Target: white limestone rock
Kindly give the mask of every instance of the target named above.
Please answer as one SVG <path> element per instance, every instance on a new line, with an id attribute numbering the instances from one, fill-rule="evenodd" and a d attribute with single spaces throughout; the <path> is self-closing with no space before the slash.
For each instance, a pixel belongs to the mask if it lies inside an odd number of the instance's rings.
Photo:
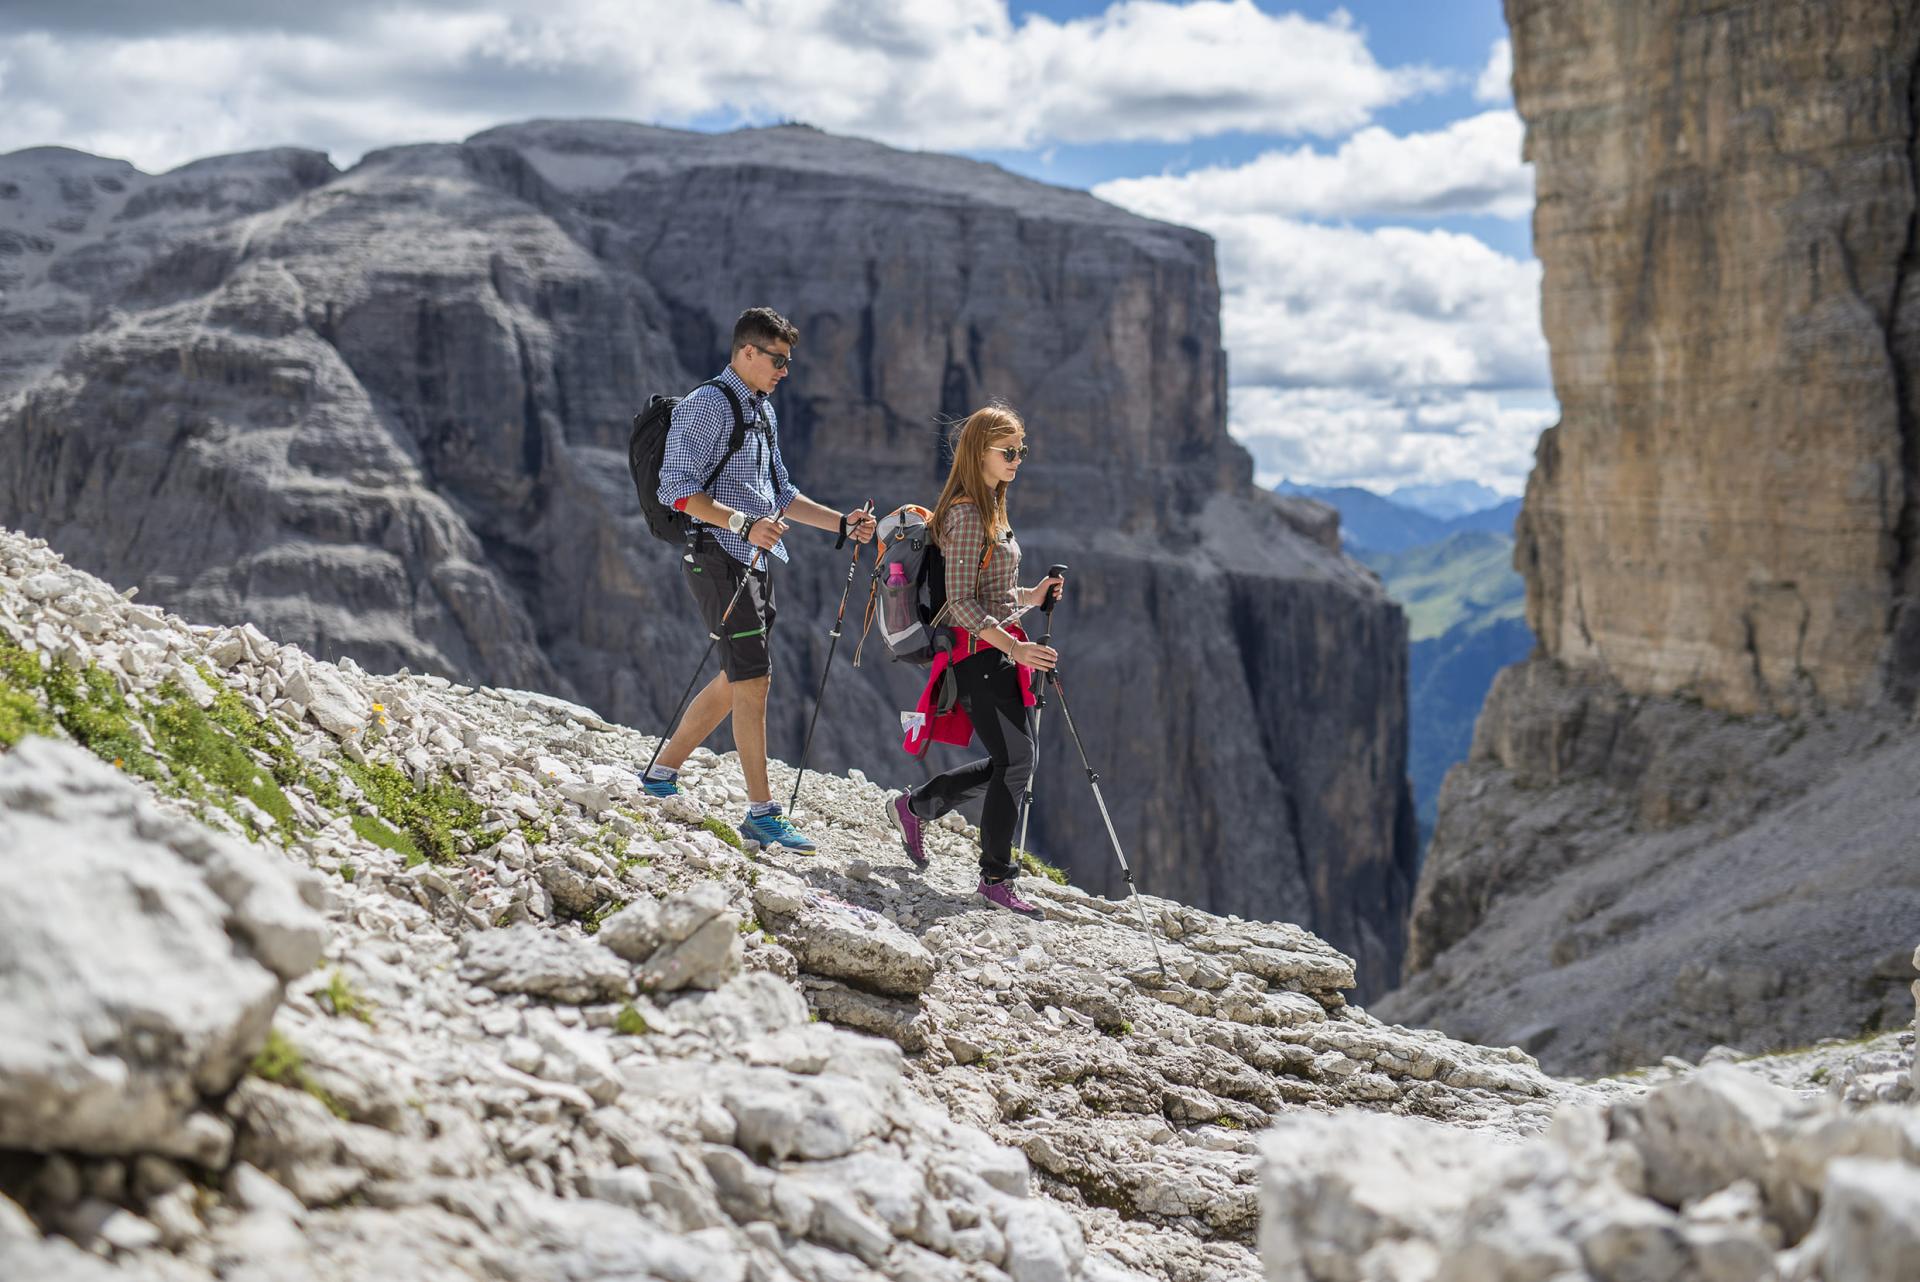
<path id="1" fill-rule="evenodd" d="M 1828 1170 L 1815 1239 L 1824 1242 L 1824 1278 L 1831 1282 L 1905 1282 L 1920 1273 L 1920 1169 L 1911 1164 L 1880 1160 L 1848 1158 L 1835 1161 Z"/>
<path id="2" fill-rule="evenodd" d="M 595 937 L 599 943 L 627 961 L 636 963 L 643 962 L 658 948 L 663 939 L 660 926 L 660 906 L 653 898 L 642 896 L 603 920 Z"/>
<path id="3" fill-rule="evenodd" d="M 353 736 L 366 729 L 373 716 L 371 702 L 355 690 L 334 666 L 314 661 L 304 662 L 295 661 L 286 675 L 286 695 L 303 707 L 308 715 L 325 730 L 337 737 Z"/>
<path id="4" fill-rule="evenodd" d="M 1796 1095 L 1731 1066 L 1714 1065 L 1689 1075 L 1639 1100 L 1617 1104 L 1613 1111 L 1615 1133 L 1636 1148 L 1645 1166 L 1647 1193 L 1667 1206 L 1678 1207 L 1746 1178 L 1761 1183 L 1779 1161 L 1780 1148 L 1795 1121 L 1810 1110 Z"/>
<path id="5" fill-rule="evenodd" d="M 716 989 L 741 971 L 744 946 L 740 936 L 741 917 L 732 907 L 726 888 L 709 881 L 670 898 L 661 906 L 659 920 L 661 942 L 635 976 L 643 990 L 659 993 L 691 988 Z"/>
<path id="6" fill-rule="evenodd" d="M 187 1124 L 201 1098 L 230 1088 L 262 1042 L 286 981 L 308 970 L 319 960 L 325 925 L 302 897 L 299 875 L 270 851 L 244 848 L 191 823 L 161 813 L 123 776 L 72 744 L 29 738 L 0 760 L 0 851 L 4 851 L 9 892 L 0 898 L 0 1147 L 99 1153 L 149 1152 L 193 1157 L 201 1146 Z"/>
<path id="7" fill-rule="evenodd" d="M 599 1000 L 619 1000 L 631 992 L 631 978 L 627 968 L 618 957 L 596 943 L 565 938 L 529 925 L 516 925 L 505 929 L 470 932 L 461 941 L 461 975 L 498 993 L 527 993 L 577 1005 Z"/>
<path id="8" fill-rule="evenodd" d="M 753 894 L 760 915 L 777 940 L 792 953 L 803 971 L 887 995 L 912 998 L 927 990 L 936 970 L 935 958 L 921 942 L 879 913 L 812 890 L 796 895 L 790 886 L 769 885 L 772 879 L 764 878 Z"/>

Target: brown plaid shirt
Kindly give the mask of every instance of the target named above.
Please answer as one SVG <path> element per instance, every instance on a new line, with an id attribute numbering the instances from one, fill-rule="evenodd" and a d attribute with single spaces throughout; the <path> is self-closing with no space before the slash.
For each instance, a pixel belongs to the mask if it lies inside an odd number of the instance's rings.
<path id="1" fill-rule="evenodd" d="M 973 503 L 957 503 L 949 509 L 939 538 L 945 565 L 946 608 L 941 622 L 959 626 L 976 635 L 982 630 L 1009 622 L 1021 611 L 1015 596 L 1020 555 L 1019 546 L 1010 528 L 981 568 L 987 540 L 986 520 Z"/>

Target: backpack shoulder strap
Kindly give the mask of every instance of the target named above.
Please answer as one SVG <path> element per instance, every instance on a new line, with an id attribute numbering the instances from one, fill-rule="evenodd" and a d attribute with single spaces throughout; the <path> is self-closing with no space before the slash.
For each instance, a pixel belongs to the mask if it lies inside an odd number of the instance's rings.
<path id="1" fill-rule="evenodd" d="M 713 484 L 731 459 L 744 445 L 747 429 L 743 407 L 734 391 L 717 377 L 701 385 L 717 387 L 725 397 L 733 413 L 734 427 L 729 439 L 728 447 L 718 463 L 707 477 L 703 490 L 710 491 Z"/>

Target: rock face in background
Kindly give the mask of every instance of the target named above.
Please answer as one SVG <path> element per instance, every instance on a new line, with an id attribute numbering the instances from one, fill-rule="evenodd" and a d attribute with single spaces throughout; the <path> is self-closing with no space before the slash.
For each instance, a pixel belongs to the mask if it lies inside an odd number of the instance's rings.
<path id="1" fill-rule="evenodd" d="M 1443 1027 L 1458 1037 L 1524 1046 L 1560 1072 L 1597 1073 L 1674 1054 L 1696 1058 L 1719 1042 L 1754 1052 L 1901 1026 L 1908 1020 L 1912 924 L 1920 919 L 1920 861 L 1914 858 L 1914 834 L 1920 831 L 1920 738 L 1900 717 L 1864 712 L 1783 721 L 1739 718 L 1672 701 L 1625 696 L 1607 679 L 1578 680 L 1544 659 L 1502 672 L 1478 723 L 1472 755 L 1447 777 L 1410 928 L 1407 980 L 1372 1009 L 1385 1019 Z"/>
<path id="2" fill-rule="evenodd" d="M 118 163 L 49 148 L 0 159 L 0 520 L 46 536 L 71 557 L 193 617 L 258 625 L 322 654 L 558 693 L 650 732 L 660 730 L 702 646 L 669 548 L 645 536 L 623 461 L 628 421 L 650 392 L 683 390 L 720 367 L 732 318 L 747 304 L 773 303 L 802 327 L 796 373 L 778 394 L 788 460 L 802 489 L 828 503 L 931 501 L 943 468 L 935 415 L 958 415 L 998 395 L 1024 411 L 1037 452 L 1014 503 L 1028 556 L 1072 565 L 1073 595 L 1057 620 L 1072 708 L 1143 886 L 1213 909 L 1306 921 L 1359 960 L 1363 993 L 1397 973 L 1416 840 L 1405 778 L 1404 620 L 1299 504 L 1255 492 L 1246 455 L 1227 435 L 1212 247 L 1206 238 L 981 165 L 784 128 L 710 137 L 610 124 L 528 124 L 449 144 L 379 151 L 343 175 L 314 153 L 289 150 L 207 160 L 155 178 Z M 783 625 L 769 747 L 797 758 L 846 564 L 817 531 L 800 530 L 781 585 Z M 882 664 L 835 674 L 811 761 L 900 783 L 958 758 L 915 764 L 897 752 L 897 710 L 912 706 L 919 673 Z M 1081 771 L 1056 720 L 1042 745 L 1033 845 L 1091 887 L 1122 885 Z"/>
<path id="3" fill-rule="evenodd" d="M 1920 304 L 1909 284 L 1916 268 L 1914 67 L 1920 51 L 1920 11 L 1881 0 L 1753 0 L 1730 4 L 1507 1 L 1515 49 L 1515 91 L 1539 185 L 1534 241 L 1544 264 L 1543 315 L 1563 421 L 1543 435 L 1524 505 L 1517 562 L 1529 581 L 1529 621 L 1547 653 L 1573 668 L 1610 673 L 1631 693 L 1684 693 L 1739 714 L 1862 704 L 1890 692 L 1910 702 L 1920 672 L 1920 431 L 1915 428 Z"/>
<path id="4" fill-rule="evenodd" d="M 1920 673 L 1915 537 L 1920 501 L 1920 433 L 1912 400 L 1920 342 L 1914 296 L 1915 94 L 1920 12 L 1907 3 L 1551 4 L 1509 0 L 1517 95 L 1539 181 L 1536 244 L 1545 263 L 1544 318 L 1564 420 L 1542 436 L 1515 549 L 1541 651 L 1497 680 L 1477 725 L 1470 760 L 1448 775 L 1413 914 L 1405 985 L 1377 1009 L 1464 1035 L 1527 1045 L 1561 1071 L 1593 1071 L 1728 1042 L 1755 1051 L 1902 1022 L 1911 924 L 1920 913 L 1913 698 Z"/>

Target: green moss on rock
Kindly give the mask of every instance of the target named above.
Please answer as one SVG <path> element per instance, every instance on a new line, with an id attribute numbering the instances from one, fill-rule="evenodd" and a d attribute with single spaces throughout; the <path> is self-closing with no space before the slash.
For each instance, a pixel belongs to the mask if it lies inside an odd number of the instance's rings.
<path id="1" fill-rule="evenodd" d="M 736 850 L 744 852 L 744 848 L 737 832 L 733 826 L 716 816 L 709 815 L 702 818 L 699 826 Z"/>

